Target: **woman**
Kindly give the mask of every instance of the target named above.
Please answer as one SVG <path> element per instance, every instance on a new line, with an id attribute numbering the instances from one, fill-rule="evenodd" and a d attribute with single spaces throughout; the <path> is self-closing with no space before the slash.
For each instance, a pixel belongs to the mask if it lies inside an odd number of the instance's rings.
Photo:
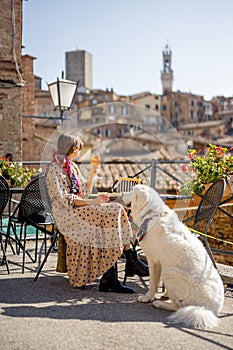
<path id="1" fill-rule="evenodd" d="M 134 293 L 134 289 L 122 285 L 117 278 L 114 266 L 121 255 L 123 250 L 126 258 L 126 270 L 128 275 L 148 276 L 148 267 L 138 259 L 136 252 L 130 248 L 131 227 L 126 213 L 122 205 L 116 202 L 108 203 L 110 197 L 105 194 L 101 194 L 97 197 L 92 199 L 88 197 L 92 190 L 94 177 L 98 168 L 91 168 L 87 182 L 83 177 L 80 171 L 74 161 L 78 156 L 83 144 L 80 138 L 71 136 L 67 134 L 63 134 L 58 137 L 56 157 L 47 170 L 46 182 L 52 206 L 52 212 L 56 222 L 59 231 L 64 235 L 67 245 L 67 249 L 66 262 L 70 284 L 74 287 L 78 287 L 83 286 L 95 280 L 102 275 L 99 286 L 99 290 L 105 292 L 110 291 L 124 293 Z"/>

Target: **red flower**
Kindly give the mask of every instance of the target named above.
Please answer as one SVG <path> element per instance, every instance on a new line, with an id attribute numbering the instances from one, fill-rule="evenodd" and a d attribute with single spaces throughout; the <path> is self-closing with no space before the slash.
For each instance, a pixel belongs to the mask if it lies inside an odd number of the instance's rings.
<path id="1" fill-rule="evenodd" d="M 188 167 L 186 165 L 182 165 L 182 170 L 183 172 L 187 172 L 188 171 Z"/>
<path id="2" fill-rule="evenodd" d="M 217 154 L 219 156 L 220 156 L 224 153 L 222 147 L 220 146 L 216 148 Z"/>

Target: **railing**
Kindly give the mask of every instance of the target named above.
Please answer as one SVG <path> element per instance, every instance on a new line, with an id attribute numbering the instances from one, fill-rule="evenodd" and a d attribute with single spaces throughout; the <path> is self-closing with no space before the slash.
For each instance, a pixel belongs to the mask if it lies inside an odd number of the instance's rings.
<path id="1" fill-rule="evenodd" d="M 189 163 L 189 161 L 187 160 L 176 160 L 172 161 L 166 160 L 158 160 L 154 158 L 151 161 L 151 186 L 152 188 L 156 188 L 156 175 L 157 169 L 161 170 L 162 172 L 175 180 L 179 183 L 182 184 L 185 182 L 181 180 L 181 179 L 172 174 L 168 171 L 160 166 L 162 164 L 182 164 Z"/>
<path id="2" fill-rule="evenodd" d="M 185 183 L 184 182 L 183 180 L 178 177 L 162 167 L 162 165 L 167 164 L 188 164 L 190 160 L 158 160 L 154 158 L 150 160 L 136 161 L 130 161 L 126 159 L 125 161 L 121 160 L 117 161 L 118 160 L 103 162 L 102 165 L 107 164 L 144 164 L 145 168 L 133 174 L 128 174 L 129 177 L 137 177 L 142 174 L 149 169 L 151 169 L 150 184 L 151 188 L 157 188 L 156 184 L 157 180 L 157 171 L 159 170 L 172 179 L 176 181 L 181 184 Z M 37 161 L 23 161 L 22 164 L 25 165 L 31 165 L 35 167 L 37 166 L 35 165 L 42 166 L 40 165 L 45 166 L 50 162 L 46 161 L 41 162 Z M 88 161 L 78 162 L 77 160 L 77 164 L 90 164 L 90 162 Z"/>

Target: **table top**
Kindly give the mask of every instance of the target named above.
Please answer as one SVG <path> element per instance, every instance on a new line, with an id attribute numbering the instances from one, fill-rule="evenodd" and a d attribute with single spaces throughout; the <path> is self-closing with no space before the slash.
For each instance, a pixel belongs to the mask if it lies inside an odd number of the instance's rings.
<path id="1" fill-rule="evenodd" d="M 167 194 L 159 194 L 161 198 L 165 201 L 170 200 L 183 200 L 188 199 L 190 200 L 194 198 L 190 195 L 185 195 Z M 119 199 L 122 197 L 122 193 L 112 193 L 104 192 L 104 193 L 109 195 L 110 199 L 110 200 Z M 93 198 L 99 196 L 97 195 L 103 192 L 100 192 L 96 194 L 91 194 L 90 198 Z"/>
<path id="2" fill-rule="evenodd" d="M 165 200 L 182 200 L 189 199 L 189 200 L 193 199 L 193 196 L 189 195 L 183 195 L 167 194 L 159 194 L 162 199 Z"/>

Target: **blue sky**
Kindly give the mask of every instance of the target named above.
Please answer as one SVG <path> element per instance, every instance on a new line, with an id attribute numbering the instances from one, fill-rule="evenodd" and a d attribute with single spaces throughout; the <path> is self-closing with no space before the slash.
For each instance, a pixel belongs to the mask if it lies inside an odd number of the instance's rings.
<path id="1" fill-rule="evenodd" d="M 90 52 L 93 56 L 93 88 L 100 89 L 113 88 L 116 93 L 128 95 L 145 91 L 161 94 L 162 90 L 160 75 L 162 67 L 162 52 L 167 41 L 172 50 L 172 67 L 174 71 L 174 81 L 173 90 L 203 95 L 207 100 L 217 95 L 233 96 L 233 0 L 85 0 L 29 0 L 23 2 L 23 54 L 28 54 L 36 57 L 34 64 L 34 73 L 42 78 L 43 88 L 47 88 L 46 82 L 51 82 L 61 76 L 61 72 L 65 67 L 65 52 L 80 49 Z"/>

